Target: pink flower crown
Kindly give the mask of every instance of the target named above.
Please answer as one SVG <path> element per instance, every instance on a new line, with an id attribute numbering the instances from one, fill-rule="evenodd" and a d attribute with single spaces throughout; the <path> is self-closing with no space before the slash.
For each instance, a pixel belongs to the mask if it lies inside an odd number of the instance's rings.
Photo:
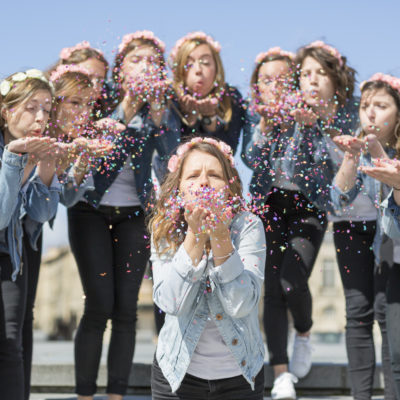
<path id="1" fill-rule="evenodd" d="M 339 51 L 335 48 L 323 42 L 323 41 L 318 40 L 311 43 L 305 47 L 306 49 L 313 48 L 321 48 L 325 50 L 334 57 L 338 60 L 340 68 L 341 67 L 343 67 L 343 60 L 342 56 Z"/>
<path id="2" fill-rule="evenodd" d="M 170 173 L 176 172 L 178 168 L 181 160 L 184 154 L 189 150 L 197 143 L 207 143 L 212 145 L 218 148 L 225 156 L 229 160 L 232 167 L 235 166 L 232 149 L 229 145 L 224 142 L 220 141 L 210 138 L 195 137 L 189 141 L 179 146 L 176 152 L 176 155 L 172 155 L 168 163 L 168 169 Z"/>
<path id="3" fill-rule="evenodd" d="M 172 65 L 173 65 L 179 50 L 183 44 L 187 41 L 199 39 L 204 41 L 209 45 L 218 53 L 221 51 L 221 47 L 220 43 L 216 41 L 209 35 L 205 34 L 206 33 L 199 31 L 195 31 L 197 32 L 191 32 L 186 35 L 177 41 L 174 46 L 170 54 L 170 58 Z"/>
<path id="4" fill-rule="evenodd" d="M 60 79 L 61 76 L 67 73 L 71 72 L 80 73 L 88 76 L 89 80 L 90 78 L 90 73 L 87 69 L 82 66 L 78 64 L 61 64 L 51 73 L 50 78 L 50 82 L 54 82 Z"/>
<path id="5" fill-rule="evenodd" d="M 127 34 L 123 36 L 122 41 L 118 48 L 118 54 L 122 53 L 125 49 L 133 40 L 138 39 L 143 39 L 152 41 L 161 51 L 163 54 L 165 51 L 165 43 L 155 36 L 153 32 L 148 30 L 144 30 L 142 31 L 135 31 L 137 32 Z"/>
<path id="6" fill-rule="evenodd" d="M 360 89 L 362 90 L 366 83 L 376 81 L 380 81 L 386 83 L 395 90 L 399 92 L 400 94 L 400 78 L 395 77 L 387 74 L 379 73 L 375 73 L 374 75 L 370 77 L 367 81 L 363 81 L 360 85 Z"/>
<path id="7" fill-rule="evenodd" d="M 100 50 L 96 48 L 92 48 L 89 42 L 87 41 L 83 41 L 79 43 L 72 47 L 67 47 L 62 49 L 59 55 L 60 59 L 66 60 L 71 56 L 73 52 L 77 50 L 81 50 L 91 48 L 103 56 L 103 52 Z"/>
<path id="8" fill-rule="evenodd" d="M 276 55 L 284 57 L 288 57 L 290 60 L 294 60 L 295 56 L 295 54 L 294 53 L 282 50 L 280 47 L 273 47 L 264 52 L 260 52 L 257 56 L 254 63 L 258 64 L 264 61 L 267 57 L 271 57 Z"/>

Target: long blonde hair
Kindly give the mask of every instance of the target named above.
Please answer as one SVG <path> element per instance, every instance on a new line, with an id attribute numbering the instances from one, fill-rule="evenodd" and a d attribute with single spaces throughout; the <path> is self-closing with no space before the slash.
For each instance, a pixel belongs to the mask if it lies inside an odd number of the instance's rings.
<path id="1" fill-rule="evenodd" d="M 227 157 L 216 146 L 206 142 L 199 142 L 193 144 L 181 157 L 179 165 L 177 169 L 167 175 L 160 189 L 160 196 L 149 218 L 148 228 L 152 235 L 152 239 L 156 250 L 160 255 L 169 252 L 175 253 L 180 244 L 184 241 L 187 225 L 182 208 L 171 219 L 169 200 L 174 199 L 179 195 L 179 187 L 185 162 L 187 158 L 192 151 L 197 150 L 216 157 L 220 163 L 222 167 L 224 178 L 227 184 L 229 196 L 234 199 L 234 204 L 237 205 L 234 209 L 236 213 L 241 210 L 240 206 L 243 202 L 242 193 L 242 185 L 236 168 L 232 166 Z"/>
<path id="2" fill-rule="evenodd" d="M 173 87 L 175 92 L 180 98 L 184 93 L 186 69 L 188 58 L 195 48 L 203 44 L 208 46 L 213 56 L 214 61 L 216 65 L 216 74 L 214 87 L 208 96 L 215 96 L 220 100 L 217 112 L 220 117 L 228 124 L 231 120 L 232 116 L 232 102 L 229 93 L 227 93 L 227 86 L 225 80 L 225 74 L 221 58 L 219 53 L 203 39 L 199 38 L 185 41 L 179 48 L 171 66 L 173 73 Z"/>

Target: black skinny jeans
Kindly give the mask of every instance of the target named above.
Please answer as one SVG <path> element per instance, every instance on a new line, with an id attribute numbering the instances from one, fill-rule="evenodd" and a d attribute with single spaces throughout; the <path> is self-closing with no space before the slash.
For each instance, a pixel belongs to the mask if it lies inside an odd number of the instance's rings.
<path id="1" fill-rule="evenodd" d="M 395 264 L 389 269 L 389 273 L 387 287 L 387 306 L 386 310 L 387 332 L 389 346 L 391 359 L 392 370 L 396 395 L 397 400 L 400 400 L 400 264 Z"/>
<path id="2" fill-rule="evenodd" d="M 393 377 L 391 371 L 389 351 L 386 327 L 385 309 L 386 305 L 385 295 L 388 275 L 388 267 L 386 263 L 376 267 L 374 260 L 374 255 L 372 248 L 376 227 L 376 221 L 358 222 L 341 221 L 333 224 L 334 240 L 341 279 L 343 285 L 346 304 L 346 344 L 348 360 L 348 367 L 352 389 L 352 393 L 355 399 L 371 399 L 373 391 L 373 382 L 375 367 L 375 350 L 373 336 L 373 328 L 374 320 L 378 321 L 382 337 L 382 366 L 384 375 L 385 393 L 385 400 L 394 399 Z"/>
<path id="3" fill-rule="evenodd" d="M 179 388 L 176 393 L 172 393 L 170 385 L 164 376 L 158 364 L 156 359 L 154 359 L 152 367 L 151 385 L 152 397 L 153 400 L 262 400 L 264 392 L 264 367 L 262 367 L 255 379 L 255 390 L 253 391 L 250 385 L 242 375 L 230 378 L 214 380 L 206 380 L 187 374 L 185 376 Z"/>
<path id="4" fill-rule="evenodd" d="M 27 274 L 25 270 L 26 262 L 24 262 L 23 273 L 18 275 L 15 283 L 11 279 L 13 269 L 10 256 L 7 254 L 0 253 L 0 359 L 0 398 L 3 400 L 24 400 L 24 369 L 22 339 L 22 331 L 25 313 L 27 288 Z"/>
<path id="5" fill-rule="evenodd" d="M 25 270 L 27 273 L 27 293 L 25 317 L 23 324 L 22 341 L 23 351 L 25 398 L 25 400 L 29 400 L 32 362 L 33 342 L 33 332 L 34 306 L 38 282 L 42 251 L 42 234 L 40 234 L 37 243 L 37 250 L 34 250 L 31 246 L 27 235 L 25 233 L 24 238 L 24 246 L 26 257 L 26 265 Z"/>
<path id="6" fill-rule="evenodd" d="M 273 193 L 268 197 L 267 204 L 269 208 L 268 212 L 264 214 L 263 219 L 266 236 L 267 252 L 265 270 L 264 326 L 271 365 L 288 364 L 287 346 L 288 336 L 288 308 L 292 314 L 295 329 L 300 333 L 304 333 L 310 330 L 312 325 L 312 300 L 308 282 L 326 230 L 327 222 L 325 214 L 307 201 L 305 197 L 299 192 L 273 188 Z"/>
<path id="7" fill-rule="evenodd" d="M 96 382 L 102 349 L 103 334 L 108 320 L 112 319 L 112 330 L 108 356 L 108 378 L 107 393 L 124 395 L 126 391 L 134 353 L 135 344 L 138 294 L 149 257 L 149 245 L 148 234 L 145 228 L 144 213 L 141 207 L 116 207 L 100 206 L 98 210 L 83 202 L 79 203 L 68 210 L 69 239 L 78 267 L 85 295 L 84 313 L 79 325 L 75 340 L 75 358 L 76 392 L 81 395 L 92 395 L 97 391 Z"/>

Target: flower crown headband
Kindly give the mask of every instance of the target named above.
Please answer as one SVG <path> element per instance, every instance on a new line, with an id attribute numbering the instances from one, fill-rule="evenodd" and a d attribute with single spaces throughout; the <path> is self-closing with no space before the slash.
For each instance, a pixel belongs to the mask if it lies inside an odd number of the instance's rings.
<path id="1" fill-rule="evenodd" d="M 101 55 L 104 56 L 103 52 L 100 50 L 96 48 L 92 48 L 89 42 L 87 41 L 83 41 L 79 43 L 72 47 L 67 47 L 62 49 L 59 55 L 60 59 L 65 60 L 66 60 L 71 56 L 74 51 L 79 50 L 87 49 L 91 48 L 97 52 Z"/>
<path id="2" fill-rule="evenodd" d="M 0 94 L 4 97 L 9 93 L 12 88 L 14 82 L 21 82 L 27 79 L 37 79 L 41 80 L 49 85 L 52 93 L 54 92 L 54 88 L 52 84 L 46 77 L 43 72 L 37 69 L 30 69 L 23 72 L 17 72 L 7 79 L 4 79 L 0 84 Z"/>
<path id="3" fill-rule="evenodd" d="M 338 60 L 340 68 L 341 67 L 343 67 L 343 60 L 342 56 L 339 51 L 335 48 L 323 42 L 323 41 L 318 40 L 313 42 L 306 46 L 305 47 L 306 49 L 315 48 L 321 48 L 325 50 L 334 57 Z"/>
<path id="4" fill-rule="evenodd" d="M 400 78 L 395 77 L 387 74 L 379 73 L 375 73 L 374 75 L 370 77 L 367 81 L 363 81 L 360 85 L 360 88 L 362 91 L 366 83 L 375 81 L 379 81 L 383 82 L 387 84 L 395 90 L 400 93 Z"/>
<path id="5" fill-rule="evenodd" d="M 198 39 L 204 41 L 209 45 L 218 53 L 221 51 L 221 47 L 220 43 L 216 41 L 209 35 L 205 34 L 206 33 L 199 31 L 195 31 L 197 32 L 193 32 L 189 33 L 177 41 L 172 49 L 170 54 L 170 58 L 173 64 L 179 51 L 179 50 L 183 44 L 187 41 L 194 40 Z"/>
<path id="6" fill-rule="evenodd" d="M 255 64 L 259 64 L 264 61 L 267 57 L 278 56 L 286 57 L 290 59 L 291 61 L 295 59 L 295 54 L 291 52 L 282 50 L 280 47 L 273 47 L 264 52 L 260 52 L 257 56 L 255 60 Z"/>
<path id="7" fill-rule="evenodd" d="M 195 144 L 200 143 L 207 143 L 212 145 L 218 148 L 224 155 L 229 161 L 232 167 L 236 166 L 234 162 L 233 153 L 231 147 L 224 142 L 220 141 L 210 138 L 195 137 L 190 141 L 183 144 L 179 146 L 176 152 L 176 155 L 171 156 L 168 163 L 168 169 L 170 173 L 176 172 L 178 168 L 184 154 L 192 148 Z"/>
<path id="8" fill-rule="evenodd" d="M 145 30 L 141 31 L 135 31 L 137 32 L 127 34 L 123 36 L 122 41 L 118 48 L 118 53 L 121 54 L 132 41 L 136 39 L 142 39 L 152 41 L 161 51 L 163 54 L 165 51 L 165 43 L 155 36 L 153 32 L 148 30 Z"/>
<path id="9" fill-rule="evenodd" d="M 50 77 L 50 81 L 53 82 L 59 80 L 61 76 L 67 73 L 71 72 L 80 73 L 86 75 L 90 78 L 90 73 L 87 69 L 82 66 L 78 64 L 61 64 L 63 65 L 59 65 L 51 74 Z"/>

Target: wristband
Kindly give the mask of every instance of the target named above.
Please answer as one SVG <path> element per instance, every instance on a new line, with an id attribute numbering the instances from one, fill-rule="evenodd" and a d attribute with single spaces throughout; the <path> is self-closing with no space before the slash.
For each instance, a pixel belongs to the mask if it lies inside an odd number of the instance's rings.
<path id="1" fill-rule="evenodd" d="M 234 254 L 235 250 L 233 249 L 229 254 L 222 256 L 214 256 L 213 254 L 213 258 L 216 260 L 218 260 L 228 258 L 232 256 Z"/>

